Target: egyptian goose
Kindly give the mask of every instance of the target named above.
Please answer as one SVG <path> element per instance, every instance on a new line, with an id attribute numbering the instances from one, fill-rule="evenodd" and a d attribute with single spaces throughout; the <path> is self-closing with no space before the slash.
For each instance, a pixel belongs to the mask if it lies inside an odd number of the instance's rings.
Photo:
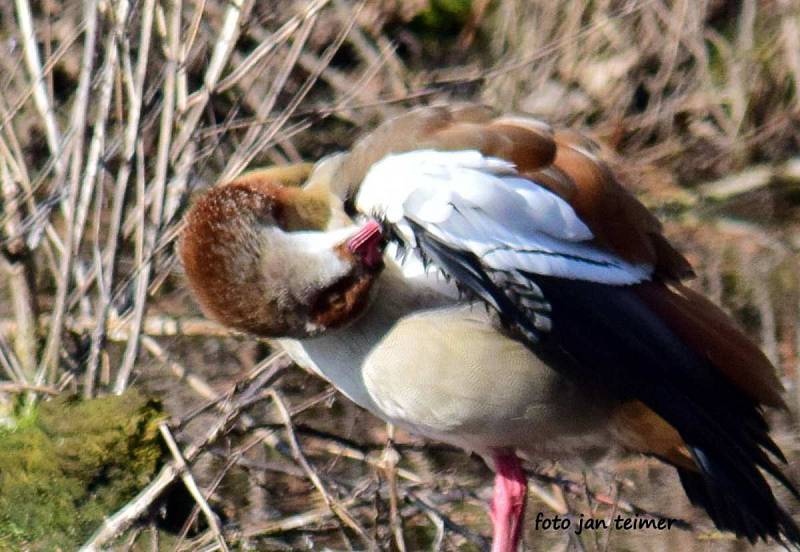
<path id="1" fill-rule="evenodd" d="M 775 464 L 786 459 L 769 435 L 762 407 L 783 407 L 780 383 L 769 361 L 718 307 L 680 282 L 693 274 L 689 263 L 667 241 L 656 218 L 621 185 L 596 144 L 576 132 L 556 130 L 527 116 L 498 116 L 483 106 L 469 105 L 418 109 L 382 125 L 347 152 L 320 161 L 303 188 L 279 169 L 253 172 L 207 192 L 189 211 L 179 250 L 190 286 L 206 315 L 236 329 L 263 336 L 300 339 L 287 344 L 296 355 L 322 373 L 353 401 L 384 419 L 431 438 L 455 444 L 483 456 L 496 473 L 492 513 L 495 552 L 518 550 L 527 485 L 520 459 L 574 457 L 605 450 L 612 444 L 659 458 L 675 468 L 691 502 L 704 508 L 717 526 L 753 541 L 760 538 L 800 544 L 800 529 L 775 498 L 765 478 L 767 472 L 798 498 L 798 492 Z M 381 255 L 386 241 L 396 244 L 404 264 Z M 358 214 L 355 224 L 345 213 Z"/>

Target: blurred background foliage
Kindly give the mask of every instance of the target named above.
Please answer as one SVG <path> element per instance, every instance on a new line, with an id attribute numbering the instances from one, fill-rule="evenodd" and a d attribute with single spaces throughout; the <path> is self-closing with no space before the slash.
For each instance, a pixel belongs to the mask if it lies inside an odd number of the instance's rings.
<path id="1" fill-rule="evenodd" d="M 289 365 L 274 345 L 230 333 L 200 318 L 182 282 L 172 246 L 192 194 L 253 166 L 309 161 L 349 146 L 360 134 L 411 106 L 447 101 L 481 101 L 504 111 L 526 111 L 552 122 L 586 130 L 606 144 L 627 184 L 665 220 L 668 232 L 699 269 L 695 285 L 725 307 L 765 349 L 786 384 L 791 413 L 774 414 L 778 441 L 790 457 L 789 473 L 798 481 L 800 444 L 793 420 L 798 408 L 800 191 L 800 4 L 797 0 L 264 0 L 43 0 L 0 3 L 0 423 L 0 547 L 42 549 L 114 542 L 122 549 L 206 550 L 238 546 L 262 549 L 337 548 L 475 549 L 489 532 L 484 503 L 491 477 L 482 463 L 451 450 L 398 434 L 399 468 L 386 461 L 386 426 L 343 400 L 325 383 Z M 709 522 L 687 505 L 672 472 L 642 458 L 622 458 L 585 475 L 556 466 L 542 467 L 532 510 L 605 516 L 614 508 L 639 507 L 689 520 L 693 531 L 575 535 L 530 530 L 526 542 L 538 549 L 736 549 L 744 546 L 709 530 Z M 162 434 L 129 425 L 132 441 L 77 469 L 56 467 L 68 451 L 82 446 L 50 430 L 53 419 L 90 416 L 65 397 L 108 397 L 133 387 L 160 399 L 170 418 L 154 417 Z M 72 529 L 63 525 L 66 509 L 53 518 L 50 536 L 1 510 L 27 496 L 31 513 L 54 500 L 40 480 L 21 485 L 12 465 L 38 450 L 43 463 L 28 466 L 48 478 L 68 477 L 72 504 L 96 498 L 93 514 L 76 516 Z M 126 488 L 113 500 L 105 500 L 94 476 Z M 122 467 L 148 449 L 146 470 Z M 160 438 L 174 435 L 178 447 L 167 452 Z M 132 499 L 132 481 L 144 492 Z"/>

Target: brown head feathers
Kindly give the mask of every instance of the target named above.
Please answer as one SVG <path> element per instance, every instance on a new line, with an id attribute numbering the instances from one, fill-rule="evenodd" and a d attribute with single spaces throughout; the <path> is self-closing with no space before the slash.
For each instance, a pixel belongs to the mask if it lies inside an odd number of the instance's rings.
<path id="1" fill-rule="evenodd" d="M 209 191 L 195 203 L 188 213 L 179 251 L 189 284 L 206 315 L 238 330 L 269 337 L 305 337 L 342 325 L 357 316 L 366 305 L 372 283 L 380 267 L 368 267 L 342 245 L 359 229 L 351 227 L 324 233 L 331 210 L 324 194 L 285 186 L 270 173 L 254 172 Z"/>

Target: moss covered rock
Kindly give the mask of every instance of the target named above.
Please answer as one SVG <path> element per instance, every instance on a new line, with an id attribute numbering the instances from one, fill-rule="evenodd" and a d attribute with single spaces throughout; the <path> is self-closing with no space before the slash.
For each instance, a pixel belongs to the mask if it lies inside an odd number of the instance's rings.
<path id="1" fill-rule="evenodd" d="M 60 398 L 42 403 L 32 417 L 12 430 L 0 429 L 0 550 L 68 550 L 83 542 L 105 517 L 129 501 L 151 478 L 160 464 L 163 453 L 157 425 L 164 417 L 160 404 L 131 389 L 122 396 L 112 396 L 91 400 Z"/>

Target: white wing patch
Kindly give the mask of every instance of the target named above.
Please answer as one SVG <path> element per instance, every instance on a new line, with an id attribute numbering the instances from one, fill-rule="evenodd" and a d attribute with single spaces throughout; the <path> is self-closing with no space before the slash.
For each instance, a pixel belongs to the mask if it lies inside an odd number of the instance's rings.
<path id="1" fill-rule="evenodd" d="M 475 253 L 490 270 L 523 271 L 543 275 L 621 285 L 635 283 L 649 278 L 653 267 L 630 263 L 589 243 L 594 236 L 568 203 L 545 188 L 517 174 L 513 164 L 496 158 L 486 157 L 474 150 L 451 152 L 421 150 L 388 156 L 371 167 L 356 198 L 356 208 L 362 213 L 382 215 L 413 243 L 408 221 L 413 221 L 434 236 L 454 247 Z"/>
<path id="2" fill-rule="evenodd" d="M 400 222 L 405 214 L 403 210 L 403 203 L 411 193 L 419 188 L 434 184 L 433 191 L 438 187 L 435 183 L 447 182 L 473 169 L 484 175 L 502 174 L 511 175 L 517 174 L 513 164 L 499 159 L 484 157 L 480 152 L 473 150 L 450 152 L 442 152 L 431 150 L 418 150 L 400 154 L 390 155 L 372 165 L 359 190 L 356 200 L 356 206 L 359 211 L 366 213 L 380 212 L 390 222 L 395 223 Z"/>

